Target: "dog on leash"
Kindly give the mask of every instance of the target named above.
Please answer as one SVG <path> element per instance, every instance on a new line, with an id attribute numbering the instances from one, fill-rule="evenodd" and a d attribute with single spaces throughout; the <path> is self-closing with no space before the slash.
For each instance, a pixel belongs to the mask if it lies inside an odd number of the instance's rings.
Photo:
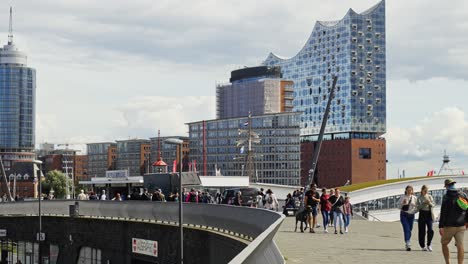
<path id="1" fill-rule="evenodd" d="M 295 215 L 296 219 L 295 229 L 294 232 L 298 231 L 297 230 L 297 227 L 299 221 L 300 223 L 300 231 L 303 232 L 307 229 L 308 226 L 307 221 L 307 216 L 311 210 L 310 206 L 306 206 L 308 207 L 302 207 L 297 211 Z M 304 229 L 303 226 L 303 225 L 305 225 Z"/>

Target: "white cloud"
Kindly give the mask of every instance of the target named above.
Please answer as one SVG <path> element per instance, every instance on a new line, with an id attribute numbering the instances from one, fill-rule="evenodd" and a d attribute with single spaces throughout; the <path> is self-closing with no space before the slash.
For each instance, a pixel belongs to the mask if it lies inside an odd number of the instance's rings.
<path id="1" fill-rule="evenodd" d="M 135 137 L 146 138 L 156 135 L 159 128 L 163 136 L 174 136 L 178 135 L 187 136 L 188 127 L 184 123 L 194 122 L 204 120 L 213 119 L 215 111 L 215 100 L 214 96 L 196 96 L 174 97 L 168 97 L 153 96 L 149 97 L 135 97 L 130 99 L 128 103 L 116 109 L 119 114 L 115 133 L 121 138 Z"/>
<path id="2" fill-rule="evenodd" d="M 427 171 L 440 166 L 444 149 L 452 158 L 452 166 L 459 168 L 463 168 L 468 157 L 468 120 L 464 112 L 458 108 L 453 107 L 449 107 L 431 114 L 424 119 L 416 123 L 411 127 L 407 128 L 395 127 L 389 128 L 387 135 L 387 143 L 389 166 L 389 176 L 391 176 L 393 171 L 397 168 L 406 169 L 407 175 L 425 175 Z"/>

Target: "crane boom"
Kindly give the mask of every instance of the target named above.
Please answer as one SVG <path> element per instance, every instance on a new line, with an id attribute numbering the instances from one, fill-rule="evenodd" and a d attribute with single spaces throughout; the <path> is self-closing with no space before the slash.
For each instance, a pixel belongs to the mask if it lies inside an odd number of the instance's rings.
<path id="1" fill-rule="evenodd" d="M 307 189 L 307 185 L 308 186 L 314 182 L 316 173 L 316 169 L 319 156 L 322 142 L 323 142 L 323 136 L 325 131 L 326 123 L 327 123 L 331 105 L 331 103 L 334 97 L 336 83 L 338 78 L 337 76 L 333 76 L 333 81 L 328 100 L 327 104 L 322 121 L 321 127 L 319 135 L 318 140 L 315 147 L 314 148 L 314 152 L 312 160 L 312 167 L 309 172 L 309 176 L 304 189 Z"/>

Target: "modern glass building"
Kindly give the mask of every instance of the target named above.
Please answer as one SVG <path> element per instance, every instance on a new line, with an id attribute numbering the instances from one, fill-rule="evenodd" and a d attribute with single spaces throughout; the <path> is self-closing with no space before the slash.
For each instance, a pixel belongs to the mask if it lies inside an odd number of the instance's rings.
<path id="1" fill-rule="evenodd" d="M 259 182 L 298 186 L 300 181 L 300 143 L 298 119 L 301 113 L 290 112 L 251 116 L 251 126 L 253 131 L 259 134 L 260 143 L 252 145 L 255 155 L 255 180 Z M 206 152 L 206 161 L 207 175 L 216 175 L 216 169 L 220 170 L 221 174 L 225 176 L 245 176 L 245 162 L 246 152 L 242 153 L 241 148 L 236 146 L 237 140 L 241 139 L 238 129 L 245 129 L 248 117 L 237 118 L 220 119 L 188 123 L 189 131 L 190 159 L 196 161 L 197 170 L 203 174 L 204 148 Z"/>
<path id="2" fill-rule="evenodd" d="M 31 161 L 35 158 L 33 153 L 35 142 L 35 104 L 36 82 L 36 73 L 35 69 L 27 66 L 27 56 L 16 47 L 13 42 L 13 37 L 10 30 L 9 40 L 7 44 L 0 48 L 0 154 L 3 160 L 6 171 L 12 166 L 12 162 L 19 161 Z"/>
<path id="3" fill-rule="evenodd" d="M 117 144 L 110 142 L 104 142 L 102 143 L 91 143 L 87 144 L 87 148 L 88 164 L 87 172 L 90 177 L 105 177 L 107 170 L 116 170 L 117 148 Z"/>
<path id="4" fill-rule="evenodd" d="M 132 139 L 128 140 L 116 141 L 117 145 L 117 149 L 116 170 L 128 170 L 130 176 L 136 176 L 143 175 L 150 172 L 151 167 L 150 162 L 150 140 L 142 139 Z"/>
<path id="5" fill-rule="evenodd" d="M 255 115 L 259 115 L 282 112 L 288 112 L 292 111 L 293 89 L 293 82 L 281 78 L 281 71 L 280 67 L 275 67 L 259 66 L 236 70 L 231 72 L 230 84 L 225 84 L 217 85 L 216 90 L 217 114 L 218 119 L 247 116 L 250 114 Z"/>
<path id="6" fill-rule="evenodd" d="M 381 1 L 370 9 L 361 13 L 357 13 L 350 8 L 342 20 L 334 21 L 318 21 L 303 48 L 294 57 L 283 59 L 271 52 L 263 64 L 269 66 L 281 66 L 283 78 L 294 81 L 294 111 L 299 111 L 303 113 L 300 117 L 301 136 L 314 140 L 317 137 L 308 137 L 318 134 L 332 83 L 332 76 L 338 77 L 335 95 L 325 132 L 341 138 L 374 138 L 386 132 L 386 88 L 385 1 Z"/>

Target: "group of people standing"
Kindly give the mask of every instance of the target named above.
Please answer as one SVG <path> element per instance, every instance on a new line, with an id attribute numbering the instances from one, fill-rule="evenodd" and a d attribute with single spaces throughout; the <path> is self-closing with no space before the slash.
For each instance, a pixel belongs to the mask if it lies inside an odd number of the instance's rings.
<path id="1" fill-rule="evenodd" d="M 454 237 L 457 250 L 457 255 L 458 263 L 463 263 L 464 257 L 464 247 L 463 240 L 465 231 L 468 227 L 468 215 L 466 211 L 468 208 L 468 199 L 465 193 L 457 190 L 455 186 L 456 182 L 451 179 L 447 179 L 443 182 L 447 193 L 443 196 L 439 220 L 439 231 L 441 238 L 442 249 L 445 261 L 448 264 L 450 255 L 448 245 Z M 434 234 L 433 223 L 436 219 L 433 210 L 435 203 L 433 198 L 428 192 L 428 186 L 422 185 L 420 196 L 416 197 L 412 186 L 408 185 L 405 189 L 405 193 L 400 199 L 398 203 L 400 211 L 400 219 L 403 229 L 406 250 L 411 252 L 411 244 L 410 242 L 415 214 L 419 212 L 418 223 L 418 241 L 422 251 L 432 251 L 432 241 Z"/>
<path id="2" fill-rule="evenodd" d="M 349 196 L 343 197 L 340 192 L 339 188 L 331 189 L 329 195 L 326 188 L 322 188 L 322 194 L 320 195 L 315 184 L 311 184 L 309 190 L 305 193 L 304 202 L 304 206 L 307 211 L 307 220 L 310 228 L 309 233 L 315 233 L 314 227 L 319 227 L 317 224 L 317 216 L 320 210 L 322 215 L 324 232 L 328 234 L 328 227 L 334 227 L 334 233 L 338 235 L 338 227 L 340 235 L 341 234 L 347 233 L 353 213 L 352 207 Z"/>

